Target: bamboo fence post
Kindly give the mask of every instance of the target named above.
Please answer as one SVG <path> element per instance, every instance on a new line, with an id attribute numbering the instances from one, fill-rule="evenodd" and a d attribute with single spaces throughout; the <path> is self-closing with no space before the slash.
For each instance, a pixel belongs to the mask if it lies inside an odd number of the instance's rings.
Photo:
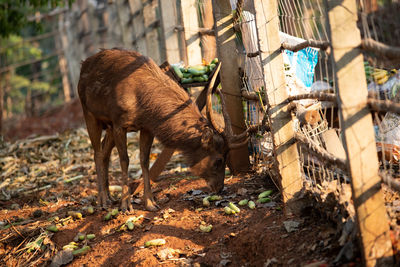
<path id="1" fill-rule="evenodd" d="M 198 32 L 199 26 L 197 11 L 197 5 L 196 0 L 182 0 L 181 3 L 181 10 L 182 18 L 184 29 L 184 35 L 185 39 L 187 56 L 187 60 L 186 64 L 191 65 L 202 64 L 202 59 L 200 43 L 200 37 Z"/>
<path id="2" fill-rule="evenodd" d="M 143 11 L 145 31 L 145 37 L 148 55 L 158 64 L 161 64 L 162 62 L 160 50 L 161 46 L 160 45 L 160 40 L 157 29 L 150 25 L 158 21 L 158 26 L 160 21 L 158 17 L 157 19 L 156 9 L 159 8 L 158 1 L 151 1 L 143 7 Z"/>
<path id="3" fill-rule="evenodd" d="M 365 266 L 387 266 L 393 264 L 393 255 L 392 246 L 389 234 L 389 223 L 381 189 L 381 180 L 378 174 L 379 167 L 376 148 L 372 117 L 367 104 L 367 88 L 362 55 L 359 48 L 361 44 L 361 37 L 357 24 L 357 11 L 356 0 L 330 0 L 325 2 L 328 14 L 328 27 L 330 36 L 333 56 L 335 63 L 336 75 L 335 79 L 338 89 L 337 97 L 344 138 L 344 143 L 350 172 L 354 205 L 355 205 L 358 226 L 360 233 Z"/>
<path id="4" fill-rule="evenodd" d="M 211 61 L 216 55 L 216 41 L 215 36 L 204 34 L 202 35 L 201 36 L 201 42 L 202 46 L 203 58 L 207 61 Z M 203 27 L 209 29 L 213 29 L 214 26 L 214 22 L 212 10 L 212 0 L 204 0 L 201 4 L 200 8 L 202 12 L 202 16 Z"/>
<path id="5" fill-rule="evenodd" d="M 238 57 L 236 45 L 236 36 L 233 27 L 233 18 L 231 6 L 229 0 L 212 0 L 214 19 L 216 26 L 217 53 L 219 58 L 222 63 L 220 75 L 221 79 L 221 83 L 226 100 L 227 110 L 231 118 L 233 132 L 236 134 L 243 132 L 246 128 L 244 122 L 244 118 L 242 106 L 240 82 Z M 230 153 L 230 165 L 234 172 L 247 171 L 250 166 L 247 146 L 242 148 L 233 150 Z"/>
<path id="6" fill-rule="evenodd" d="M 161 0 L 160 3 L 161 19 L 163 39 L 164 43 L 163 47 L 166 51 L 166 60 L 170 63 L 176 63 L 180 61 L 179 38 L 178 33 L 175 29 L 175 27 L 178 23 L 176 4 L 176 0 Z"/>
<path id="7" fill-rule="evenodd" d="M 264 82 L 267 93 L 267 102 L 269 105 L 269 115 L 271 122 L 271 131 L 273 136 L 274 152 L 278 165 L 280 175 L 283 198 L 285 204 L 285 213 L 288 215 L 299 212 L 301 208 L 300 202 L 297 198 L 302 188 L 302 174 L 298 150 L 294 137 L 294 129 L 291 115 L 286 101 L 288 97 L 285 80 L 283 58 L 281 52 L 281 44 L 278 31 L 279 27 L 278 6 L 277 1 L 254 0 L 255 14 L 261 61 L 263 70 Z"/>
<path id="8" fill-rule="evenodd" d="M 132 44 L 135 50 L 145 55 L 148 55 L 147 47 L 145 38 L 141 37 L 145 35 L 144 15 L 143 12 L 143 5 L 141 0 L 130 0 L 129 2 L 131 11 L 133 28 L 134 28 L 133 34 L 134 36 Z"/>

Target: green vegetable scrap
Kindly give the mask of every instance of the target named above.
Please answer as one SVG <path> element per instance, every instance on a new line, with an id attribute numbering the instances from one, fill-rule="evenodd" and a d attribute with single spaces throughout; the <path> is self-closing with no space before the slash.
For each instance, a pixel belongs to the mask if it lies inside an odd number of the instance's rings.
<path id="1" fill-rule="evenodd" d="M 155 239 L 145 242 L 145 247 L 156 246 L 161 246 L 166 244 L 166 241 L 163 239 Z"/>
<path id="2" fill-rule="evenodd" d="M 233 210 L 234 211 L 236 212 L 234 213 L 239 213 L 240 211 L 240 210 L 234 203 L 230 202 L 229 201 L 228 207 L 229 205 L 229 208 Z"/>
<path id="3" fill-rule="evenodd" d="M 246 199 L 242 199 L 244 200 L 241 200 L 238 204 L 241 206 L 247 205 L 249 201 Z"/>
<path id="4" fill-rule="evenodd" d="M 257 200 L 257 203 L 267 203 L 271 201 L 272 200 L 268 197 L 264 197 L 266 198 L 261 198 Z"/>
<path id="5" fill-rule="evenodd" d="M 248 203 L 248 207 L 251 209 L 255 209 L 256 207 L 256 205 L 254 201 L 249 201 Z"/>
<path id="6" fill-rule="evenodd" d="M 265 198 L 271 195 L 273 191 L 272 190 L 269 190 L 265 191 L 259 194 L 258 199 Z"/>
<path id="7" fill-rule="evenodd" d="M 90 251 L 90 246 L 84 246 L 80 249 L 75 250 L 71 253 L 75 256 L 78 256 L 83 255 Z"/>
<path id="8" fill-rule="evenodd" d="M 208 232 L 206 233 L 211 232 L 213 226 L 211 225 L 205 226 L 207 225 L 200 225 L 199 227 L 202 232 Z"/>
<path id="9" fill-rule="evenodd" d="M 209 80 L 209 76 L 216 67 L 216 65 L 218 62 L 218 58 L 214 58 L 210 63 L 211 64 L 203 65 L 197 65 L 189 66 L 186 68 L 182 67 L 178 68 L 177 66 L 172 66 L 176 75 L 180 78 L 180 82 L 183 84 L 196 83 L 201 83 L 206 82 Z"/>

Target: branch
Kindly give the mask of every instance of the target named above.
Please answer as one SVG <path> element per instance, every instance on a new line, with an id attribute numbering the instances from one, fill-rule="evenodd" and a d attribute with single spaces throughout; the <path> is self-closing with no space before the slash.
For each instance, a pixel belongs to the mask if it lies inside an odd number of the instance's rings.
<path id="1" fill-rule="evenodd" d="M 282 48 L 285 49 L 295 52 L 296 52 L 305 48 L 308 47 L 318 48 L 322 50 L 326 50 L 329 46 L 329 42 L 327 41 L 318 41 L 311 39 L 295 45 L 290 44 L 286 42 L 283 42 L 281 45 Z"/>
<path id="2" fill-rule="evenodd" d="M 400 114 L 400 104 L 389 100 L 379 100 L 371 98 L 368 98 L 367 102 L 370 108 L 376 111 L 385 111 Z"/>
<path id="3" fill-rule="evenodd" d="M 315 93 L 302 94 L 291 96 L 288 97 L 286 101 L 289 102 L 297 100 L 308 99 L 316 99 L 320 101 L 326 101 L 335 102 L 336 104 L 337 99 L 335 94 L 331 93 L 317 92 L 313 92 Z"/>
<path id="4" fill-rule="evenodd" d="M 373 52 L 378 55 L 386 57 L 391 59 L 395 59 L 400 58 L 400 47 L 390 46 L 380 42 L 374 40 L 370 38 L 366 38 L 362 40 L 361 44 L 361 48 L 368 51 Z"/>
<path id="5" fill-rule="evenodd" d="M 259 102 L 257 101 L 260 101 L 260 99 L 259 95 L 255 92 L 250 92 L 246 90 L 241 90 L 241 96 L 247 100 Z M 261 99 L 263 100 L 263 104 L 267 104 L 266 103 L 265 99 Z"/>
<path id="6" fill-rule="evenodd" d="M 200 27 L 195 30 L 190 30 L 194 32 L 196 31 L 201 35 L 208 35 L 215 36 L 215 32 L 213 28 L 202 28 Z M 185 31 L 185 27 L 180 25 L 177 26 L 176 25 L 174 29 L 177 31 Z"/>
<path id="7" fill-rule="evenodd" d="M 379 171 L 379 175 L 381 178 L 383 183 L 387 185 L 389 187 L 399 192 L 400 192 L 400 183 L 392 178 L 386 171 Z"/>
<path id="8" fill-rule="evenodd" d="M 324 149 L 313 141 L 309 139 L 305 136 L 302 134 L 295 132 L 294 137 L 304 148 L 313 153 L 321 159 L 321 160 L 329 163 L 336 166 L 346 172 L 347 172 L 347 165 L 345 160 L 338 158 Z"/>

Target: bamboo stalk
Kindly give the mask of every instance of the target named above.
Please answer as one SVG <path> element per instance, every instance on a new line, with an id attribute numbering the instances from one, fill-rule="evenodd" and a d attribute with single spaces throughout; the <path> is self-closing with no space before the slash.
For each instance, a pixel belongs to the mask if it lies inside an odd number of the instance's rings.
<path id="1" fill-rule="evenodd" d="M 392 59 L 396 59 L 400 58 L 400 47 L 390 46 L 380 42 L 374 40 L 370 38 L 366 38 L 361 41 L 361 48 L 365 50 L 370 51 L 380 56 L 383 56 Z"/>
<path id="2" fill-rule="evenodd" d="M 318 41 L 311 39 L 298 44 L 293 45 L 286 42 L 283 42 L 281 45 L 283 49 L 286 49 L 294 52 L 298 52 L 298 51 L 308 47 L 318 48 L 322 50 L 326 50 L 329 46 L 329 42 L 327 41 Z"/>
<path id="3" fill-rule="evenodd" d="M 313 93 L 302 94 L 291 96 L 290 95 L 287 99 L 287 102 L 294 101 L 294 100 L 311 99 L 316 99 L 320 101 L 327 101 L 336 102 L 337 98 L 335 94 L 331 93 L 319 92 L 315 92 Z"/>
<path id="4" fill-rule="evenodd" d="M 333 165 L 346 172 L 348 171 L 347 165 L 346 161 L 335 156 L 327 151 L 319 145 L 317 144 L 313 141 L 302 134 L 298 133 L 295 133 L 294 137 L 299 143 L 301 145 L 309 151 L 314 152 L 321 160 L 322 161 L 328 162 Z"/>

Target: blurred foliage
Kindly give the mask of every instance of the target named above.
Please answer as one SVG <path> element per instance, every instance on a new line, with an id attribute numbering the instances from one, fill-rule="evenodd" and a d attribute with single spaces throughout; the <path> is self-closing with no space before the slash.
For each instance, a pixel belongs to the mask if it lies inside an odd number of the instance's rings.
<path id="1" fill-rule="evenodd" d="M 4 106 L 8 114 L 20 114 L 24 112 L 27 99 L 27 95 L 35 96 L 42 95 L 41 101 L 50 101 L 58 98 L 58 91 L 59 79 L 54 79 L 55 72 L 57 74 L 58 58 L 54 57 L 43 61 L 39 61 L 33 64 L 28 64 L 15 68 L 9 70 L 8 75 L 4 74 L 1 80 L 0 86 L 5 88 L 4 100 L 5 104 Z M 45 53 L 43 50 L 54 50 L 54 40 L 46 40 L 42 42 L 37 41 L 33 42 L 26 41 L 23 37 L 15 35 L 10 35 L 6 38 L 0 39 L 0 66 L 5 67 L 14 64 L 24 62 L 31 60 L 40 60 Z"/>
<path id="2" fill-rule="evenodd" d="M 38 59 L 42 56 L 42 50 L 28 42 L 24 42 L 23 37 L 15 35 L 11 35 L 6 39 L 0 39 L 0 60 L 1 66 L 5 66 L 23 61 L 23 60 Z"/>
<path id="3" fill-rule="evenodd" d="M 22 28 L 27 25 L 31 25 L 36 28 L 41 27 L 40 22 L 37 22 L 33 19 L 28 19 L 32 16 L 37 12 L 46 12 L 57 7 L 63 7 L 67 4 L 65 0 L 0 0 L 0 37 L 7 37 L 11 34 L 19 34 Z M 69 6 L 75 1 L 73 0 L 68 0 L 67 2 Z"/>

